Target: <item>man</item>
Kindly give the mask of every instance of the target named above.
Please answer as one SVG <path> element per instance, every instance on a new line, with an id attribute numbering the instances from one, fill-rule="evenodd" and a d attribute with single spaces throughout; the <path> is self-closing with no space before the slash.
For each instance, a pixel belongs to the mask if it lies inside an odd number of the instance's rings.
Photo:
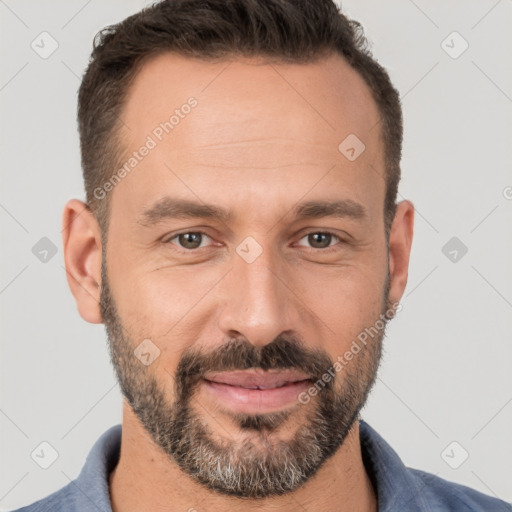
<path id="1" fill-rule="evenodd" d="M 92 323 L 105 323 L 112 359 L 124 398 L 123 425 L 111 428 L 96 442 L 78 479 L 56 493 L 22 510 L 176 511 L 262 510 L 388 511 L 511 510 L 507 503 L 423 472 L 406 468 L 392 449 L 359 415 L 377 375 L 386 324 L 395 314 L 406 285 L 415 211 L 410 200 L 396 204 L 403 124 L 398 94 L 384 69 L 367 52 L 360 26 L 344 17 L 330 0 L 167 0 L 147 9 L 100 33 L 80 89 L 78 115 L 87 202 L 69 200 L 63 214 L 63 241 L 68 281 L 83 319 Z"/>

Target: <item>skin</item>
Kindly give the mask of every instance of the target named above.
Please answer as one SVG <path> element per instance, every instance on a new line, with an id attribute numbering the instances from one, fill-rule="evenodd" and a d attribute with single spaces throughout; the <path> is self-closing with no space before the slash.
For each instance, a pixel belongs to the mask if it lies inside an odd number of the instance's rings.
<path id="1" fill-rule="evenodd" d="M 199 103 L 110 193 L 111 214 L 106 257 L 109 283 L 124 327 L 132 340 L 152 339 L 162 353 L 148 369 L 168 393 L 170 402 L 174 396 L 173 376 L 181 354 L 190 347 L 212 350 L 236 333 L 260 348 L 286 330 L 303 337 L 309 349 L 319 348 L 334 360 L 346 351 L 365 326 L 372 325 L 381 312 L 383 287 L 389 271 L 389 302 L 398 303 L 406 287 L 413 230 L 414 207 L 409 200 L 398 204 L 387 247 L 383 213 L 385 187 L 383 146 L 379 129 L 373 129 L 379 118 L 378 109 L 365 82 L 340 56 L 332 55 L 310 64 L 270 64 L 245 57 L 213 64 L 165 53 L 145 63 L 130 89 L 122 116 L 127 127 L 121 133 L 128 154 L 142 145 L 153 129 L 193 95 Z M 299 503 L 305 510 L 377 511 L 376 496 L 362 461 L 357 420 L 339 449 L 306 484 L 293 492 L 260 500 L 243 500 L 211 492 L 190 478 L 156 446 L 125 400 L 123 407 L 123 431 L 120 462 L 109 477 L 113 511 L 151 510 L 251 510 L 296 511 Z M 68 281 L 81 317 L 90 323 L 101 323 L 100 298 L 102 248 L 100 227 L 83 202 L 73 199 L 66 204 L 63 216 L 63 241 Z M 138 223 L 141 213 L 164 195 L 221 206 L 233 213 L 229 223 L 211 219 L 169 219 L 149 228 Z M 289 213 L 299 201 L 352 199 L 366 208 L 364 219 L 330 217 L 296 220 Z M 252 433 L 241 433 L 228 415 L 220 414 L 218 405 L 202 388 L 195 399 L 201 406 L 197 410 L 216 436 L 230 435 L 235 442 Z M 338 151 L 338 146 L 351 132 L 364 142 L 366 150 L 352 163 Z M 305 408 L 297 405 L 283 427 L 271 435 L 286 441 L 304 420 Z M 204 248 L 187 253 L 173 234 L 205 231 Z M 249 265 L 235 249 L 249 235 L 262 247 L 262 254 Z M 329 249 L 312 247 L 307 233 L 331 232 L 344 240 L 333 239 Z"/>

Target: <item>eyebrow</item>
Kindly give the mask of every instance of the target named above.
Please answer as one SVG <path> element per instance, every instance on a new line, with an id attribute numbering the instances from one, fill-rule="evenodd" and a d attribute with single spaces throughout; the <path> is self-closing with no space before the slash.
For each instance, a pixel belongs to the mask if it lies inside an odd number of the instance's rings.
<path id="1" fill-rule="evenodd" d="M 361 204 L 349 199 L 344 200 L 330 201 L 310 201 L 297 205 L 294 211 L 295 216 L 300 219 L 303 218 L 318 218 L 330 216 L 341 218 L 351 218 L 357 220 L 362 220 L 368 216 L 366 208 Z"/>
<path id="2" fill-rule="evenodd" d="M 212 205 L 196 202 L 188 200 L 176 199 L 166 196 L 158 201 L 152 206 L 141 214 L 138 221 L 139 224 L 149 227 L 167 219 L 207 218 L 220 220 L 225 223 L 229 222 L 233 216 L 223 208 Z"/>
<path id="3" fill-rule="evenodd" d="M 227 224 L 233 217 L 232 213 L 225 209 L 214 205 L 174 198 L 166 196 L 147 209 L 139 216 L 138 223 L 146 227 L 150 227 L 168 219 L 185 219 L 200 218 L 215 219 Z M 367 217 L 367 210 L 361 204 L 349 199 L 332 201 L 312 200 L 298 204 L 291 210 L 292 214 L 296 219 L 319 218 L 330 216 L 340 218 L 351 218 L 357 220 L 361 220 Z"/>

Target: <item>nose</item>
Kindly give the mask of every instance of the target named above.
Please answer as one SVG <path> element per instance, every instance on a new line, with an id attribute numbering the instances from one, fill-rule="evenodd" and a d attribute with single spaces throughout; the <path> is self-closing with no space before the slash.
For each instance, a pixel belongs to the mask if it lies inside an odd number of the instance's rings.
<path id="1" fill-rule="evenodd" d="M 226 337 L 237 337 L 241 335 L 255 346 L 262 346 L 271 342 L 280 334 L 285 331 L 298 329 L 301 317 L 300 298 L 294 292 L 294 286 L 289 270 L 283 265 L 278 265 L 270 250 L 264 250 L 262 254 L 254 261 L 250 263 L 237 255 L 234 256 L 233 268 L 222 282 L 219 319 L 219 327 Z"/>

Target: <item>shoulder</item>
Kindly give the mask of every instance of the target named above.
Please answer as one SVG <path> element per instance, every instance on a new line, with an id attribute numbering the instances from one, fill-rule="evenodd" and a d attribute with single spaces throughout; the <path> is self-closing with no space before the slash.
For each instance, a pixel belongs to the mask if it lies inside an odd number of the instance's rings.
<path id="1" fill-rule="evenodd" d="M 74 512 L 90 510 L 92 511 L 111 512 L 111 508 L 109 496 L 109 474 L 116 465 L 119 458 L 122 429 L 121 425 L 115 425 L 102 434 L 90 451 L 80 473 L 76 479 L 70 482 L 65 486 L 49 495 L 29 505 L 11 512 Z"/>
<path id="2" fill-rule="evenodd" d="M 432 507 L 435 503 L 435 508 L 429 510 L 468 512 L 512 512 L 512 505 L 500 499 L 487 495 L 469 487 L 446 480 L 435 475 L 421 470 L 408 468 L 410 475 L 416 480 L 418 489 L 422 499 Z"/>
<path id="3" fill-rule="evenodd" d="M 76 494 L 77 490 L 74 486 L 74 482 L 71 483 L 49 495 L 27 506 L 17 509 L 11 512 L 63 512 L 73 510 L 75 510 L 74 506 L 76 505 Z"/>
<path id="4" fill-rule="evenodd" d="M 360 430 L 361 452 L 366 469 L 377 492 L 379 507 L 379 512 L 393 512 L 397 511 L 418 512 L 512 512 L 512 505 L 497 498 L 484 494 L 469 487 L 446 480 L 433 474 L 406 466 L 391 446 L 366 422 L 360 419 Z"/>

